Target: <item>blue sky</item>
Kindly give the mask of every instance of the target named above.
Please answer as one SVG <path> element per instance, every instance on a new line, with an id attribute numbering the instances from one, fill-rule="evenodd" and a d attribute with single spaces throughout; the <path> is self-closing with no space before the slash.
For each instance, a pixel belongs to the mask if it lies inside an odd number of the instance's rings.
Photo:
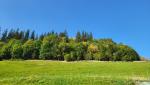
<path id="1" fill-rule="evenodd" d="M 115 41 L 118 42 L 122 42 L 132 47 L 142 56 L 149 57 L 150 59 L 150 4 L 150 0 L 0 0 L 0 26 L 4 29 L 16 28 L 20 28 L 24 30 L 26 29 L 30 29 L 35 30 L 38 34 L 45 32 L 53 30 L 57 32 L 63 31 L 65 29 L 67 30 L 70 36 L 75 36 L 76 31 L 83 31 L 92 32 L 95 38 L 111 38 Z"/>

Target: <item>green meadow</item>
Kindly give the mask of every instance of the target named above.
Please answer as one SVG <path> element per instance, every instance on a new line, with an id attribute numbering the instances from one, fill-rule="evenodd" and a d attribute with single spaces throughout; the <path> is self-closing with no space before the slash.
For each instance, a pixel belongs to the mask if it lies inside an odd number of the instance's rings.
<path id="1" fill-rule="evenodd" d="M 74 62 L 54 61 L 45 61 L 39 60 L 41 61 L 32 60 L 34 61 L 0 61 L 0 85 L 135 85 L 137 81 L 145 81 L 149 80 L 150 70 L 150 62 L 107 62 L 87 61 L 78 61 Z"/>

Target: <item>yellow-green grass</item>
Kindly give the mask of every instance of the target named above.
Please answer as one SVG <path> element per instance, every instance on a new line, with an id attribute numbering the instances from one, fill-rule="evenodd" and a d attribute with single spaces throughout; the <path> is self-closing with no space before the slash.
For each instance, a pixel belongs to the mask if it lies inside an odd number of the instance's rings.
<path id="1" fill-rule="evenodd" d="M 0 61 L 0 85 L 134 85 L 136 81 L 140 80 L 141 81 L 149 80 L 150 74 L 150 62 L 104 62 L 86 61 L 72 62 L 54 61 Z"/>

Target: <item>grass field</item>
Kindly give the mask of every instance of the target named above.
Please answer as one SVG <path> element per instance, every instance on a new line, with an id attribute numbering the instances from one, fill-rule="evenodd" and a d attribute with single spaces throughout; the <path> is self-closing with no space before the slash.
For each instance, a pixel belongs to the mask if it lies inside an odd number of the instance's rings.
<path id="1" fill-rule="evenodd" d="M 0 85 L 134 85 L 136 81 L 142 81 L 149 80 L 150 70 L 150 62 L 101 62 L 89 61 L 75 62 L 47 61 L 1 61 L 0 64 Z"/>

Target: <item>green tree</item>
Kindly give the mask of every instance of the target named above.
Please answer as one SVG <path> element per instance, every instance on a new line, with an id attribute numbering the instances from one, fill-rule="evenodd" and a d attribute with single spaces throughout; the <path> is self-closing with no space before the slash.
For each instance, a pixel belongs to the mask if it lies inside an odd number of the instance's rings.
<path id="1" fill-rule="evenodd" d="M 43 41 L 44 38 L 44 34 L 42 34 L 39 36 L 39 40 Z"/>
<path id="2" fill-rule="evenodd" d="M 75 48 L 74 48 L 76 53 L 77 59 L 78 60 L 84 60 L 84 58 L 87 52 L 87 48 L 88 48 L 87 42 L 79 42 L 81 43 L 76 43 Z"/>
<path id="3" fill-rule="evenodd" d="M 8 32 L 7 28 L 2 34 L 2 36 L 1 41 L 6 42 L 7 40 L 7 36 Z"/>
<path id="4" fill-rule="evenodd" d="M 34 59 L 33 55 L 35 46 L 34 45 L 34 41 L 33 40 L 29 40 L 25 42 L 23 46 L 23 55 L 24 59 Z"/>
<path id="5" fill-rule="evenodd" d="M 65 30 L 64 32 L 60 32 L 59 35 L 59 41 L 62 42 L 69 42 L 69 39 L 67 31 Z M 57 32 L 55 35 L 57 36 Z M 52 32 L 51 34 L 53 34 Z"/>
<path id="6" fill-rule="evenodd" d="M 93 41 L 93 36 L 92 32 L 90 32 L 89 37 L 88 41 L 89 39 L 89 41 Z"/>
<path id="7" fill-rule="evenodd" d="M 1 48 L 6 44 L 4 42 L 0 42 L 0 48 Z"/>
<path id="8" fill-rule="evenodd" d="M 12 47 L 11 56 L 12 54 L 12 59 L 23 59 L 23 54 L 22 43 L 19 41 L 17 41 Z"/>
<path id="9" fill-rule="evenodd" d="M 35 40 L 34 43 L 34 51 L 32 55 L 32 58 L 35 59 L 39 59 L 41 46 L 42 42 L 39 40 Z"/>
<path id="10" fill-rule="evenodd" d="M 24 41 L 27 41 L 29 38 L 30 34 L 30 30 L 27 30 L 25 33 L 24 37 Z"/>
<path id="11" fill-rule="evenodd" d="M 135 50 L 128 46 L 121 44 L 119 44 L 118 47 L 118 51 L 116 53 L 117 55 L 115 56 L 120 56 L 119 60 L 120 59 L 123 61 L 136 61 L 140 60 L 140 58 L 138 54 Z"/>
<path id="12" fill-rule="evenodd" d="M 31 36 L 31 38 L 29 39 L 35 40 L 35 31 L 32 31 Z"/>
<path id="13" fill-rule="evenodd" d="M 11 29 L 8 33 L 8 30 L 5 30 L 2 35 L 0 45 L 0 60 L 5 59 L 18 58 L 22 58 L 22 53 L 24 59 L 42 59 L 61 60 L 71 61 L 78 60 L 85 60 L 83 59 L 92 60 L 111 61 L 131 61 L 140 60 L 140 58 L 137 52 L 132 48 L 126 45 L 120 44 L 115 43 L 112 39 L 94 39 L 92 33 L 88 33 L 83 31 L 82 33 L 78 32 L 77 31 L 76 38 L 69 38 L 67 31 L 62 32 L 58 33 L 53 31 L 52 32 L 48 32 L 40 35 L 35 38 L 35 32 L 33 31 L 30 37 L 30 30 L 25 31 L 21 31 L 18 29 Z"/>
<path id="14" fill-rule="evenodd" d="M 86 42 L 87 40 L 87 33 L 83 31 L 82 34 L 82 41 Z"/>
<path id="15" fill-rule="evenodd" d="M 55 59 L 55 58 L 57 55 L 57 48 L 58 44 L 57 46 L 58 40 L 56 39 L 58 39 L 56 35 L 51 35 L 44 37 L 42 47 L 41 45 L 40 58 L 43 59 Z"/>
<path id="16" fill-rule="evenodd" d="M 19 35 L 18 36 L 20 41 L 23 42 L 24 40 L 24 31 L 20 31 Z"/>
<path id="17" fill-rule="evenodd" d="M 12 56 L 11 55 L 12 47 L 16 41 L 15 39 L 11 39 L 8 43 L 4 45 L 0 51 L 0 55 L 2 58 L 3 59 L 11 59 Z"/>
<path id="18" fill-rule="evenodd" d="M 100 61 L 102 57 L 100 52 L 97 52 L 93 54 L 94 60 L 99 60 Z"/>
<path id="19" fill-rule="evenodd" d="M 85 59 L 89 60 L 93 60 L 94 58 L 94 54 L 98 52 L 99 52 L 98 46 L 96 44 L 92 43 L 88 46 L 87 51 L 87 56 L 86 54 Z"/>
<path id="20" fill-rule="evenodd" d="M 76 37 L 76 42 L 81 42 L 82 41 L 81 34 L 80 32 L 77 32 Z"/>
<path id="21" fill-rule="evenodd" d="M 58 46 L 57 57 L 58 60 L 64 60 L 64 56 L 66 51 L 67 51 L 67 44 L 64 42 L 59 42 Z"/>
<path id="22" fill-rule="evenodd" d="M 116 44 L 113 40 L 112 42 L 112 39 L 101 39 L 95 42 L 98 44 L 99 51 L 101 55 L 101 60 L 104 61 L 111 61 L 115 58 L 113 58 L 114 54 L 115 53 L 117 49 Z"/>

